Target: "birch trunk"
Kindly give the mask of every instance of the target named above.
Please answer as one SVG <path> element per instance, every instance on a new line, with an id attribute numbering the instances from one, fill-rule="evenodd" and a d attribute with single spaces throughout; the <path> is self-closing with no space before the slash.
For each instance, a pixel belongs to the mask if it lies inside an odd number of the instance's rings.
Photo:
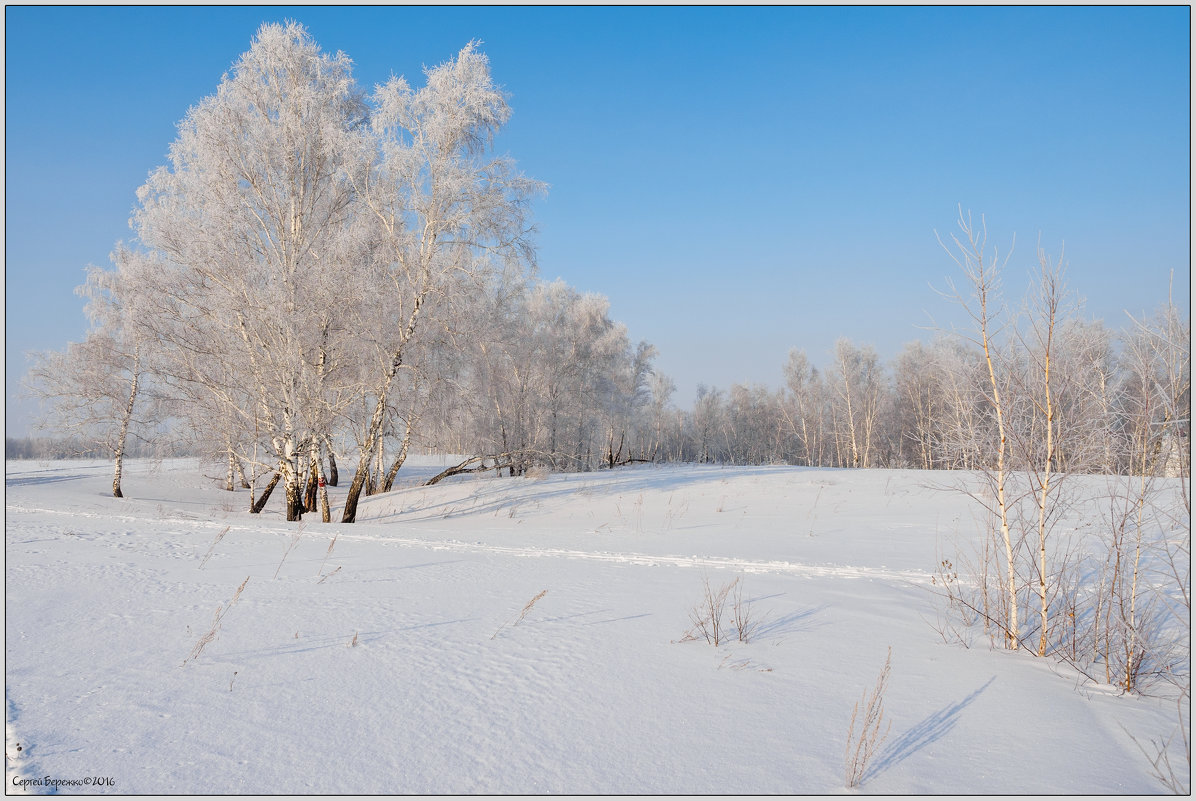
<path id="1" fill-rule="evenodd" d="M 239 481 L 242 489 L 250 489 L 251 487 L 250 483 L 247 479 L 244 472 L 244 468 L 239 457 L 234 457 L 234 464 L 237 478 Z"/>
<path id="2" fill-rule="evenodd" d="M 258 499 L 253 504 L 250 510 L 252 514 L 259 514 L 264 507 L 272 493 L 282 477 L 282 471 L 276 471 Z"/>
<path id="3" fill-rule="evenodd" d="M 358 465 L 346 499 L 346 503 L 342 516 L 342 523 L 352 523 L 356 521 L 357 506 L 368 476 L 375 446 L 375 438 L 380 431 L 385 410 L 388 390 L 398 367 L 398 359 L 396 358 L 386 376 L 368 428 L 366 439 L 361 448 Z"/>
<path id="4" fill-rule="evenodd" d="M 139 350 L 135 348 L 133 357 L 132 376 L 129 396 L 121 420 L 121 425 L 114 454 L 114 463 L 113 496 L 117 498 L 123 498 L 121 486 L 123 467 L 123 459 L 126 448 L 127 437 L 135 405 L 136 398 L 139 390 L 140 364 Z"/>
<path id="5" fill-rule="evenodd" d="M 322 440 L 318 437 L 313 437 L 311 445 L 312 482 L 314 488 L 318 489 L 318 498 L 322 522 L 327 523 L 331 521 L 327 489 L 322 467 L 321 451 L 322 447 Z M 315 503 L 309 511 L 315 511 Z"/>
<path id="6" fill-rule="evenodd" d="M 303 512 L 301 492 L 299 485 L 299 477 L 296 464 L 297 456 L 292 435 L 288 433 L 283 437 L 282 448 L 283 453 L 282 470 L 286 496 L 287 516 L 288 522 L 300 520 Z M 290 424 L 288 419 L 286 425 L 289 433 Z"/>
<path id="7" fill-rule="evenodd" d="M 404 436 L 401 444 L 400 451 L 394 462 L 387 473 L 382 492 L 390 492 L 398 471 L 404 463 L 408 453 L 413 426 L 413 418 L 409 417 L 407 421 Z"/>
<path id="8" fill-rule="evenodd" d="M 1051 483 L 1051 475 L 1054 450 L 1054 415 L 1050 387 L 1050 355 L 1048 346 L 1044 364 L 1045 409 L 1046 423 L 1046 450 L 1044 472 L 1038 500 L 1039 569 L 1040 633 L 1038 656 L 1045 656 L 1047 646 L 1048 612 L 1046 549 L 1046 541 L 1047 537 L 1046 524 L 1048 501 Z"/>
<path id="9" fill-rule="evenodd" d="M 1058 445 L 1055 433 L 1055 410 L 1052 392 L 1051 359 L 1062 291 L 1060 273 L 1052 268 L 1044 251 L 1039 247 L 1039 259 L 1042 270 L 1041 281 L 1041 302 L 1044 319 L 1041 324 L 1045 326 L 1045 340 L 1040 332 L 1039 337 L 1042 347 L 1042 376 L 1043 402 L 1037 405 L 1045 420 L 1045 448 L 1042 478 L 1039 483 L 1038 506 L 1038 586 L 1040 625 L 1040 634 L 1037 652 L 1038 657 L 1045 657 L 1048 645 L 1049 611 L 1047 565 L 1047 524 L 1052 474 L 1058 460 L 1056 453 Z"/>
<path id="10" fill-rule="evenodd" d="M 1007 441 L 1003 405 L 992 357 L 986 318 L 986 298 L 981 298 L 982 317 L 986 319 L 982 324 L 982 343 L 993 394 L 992 401 L 998 426 L 999 442 L 996 473 L 996 490 L 1001 534 L 1005 550 L 1006 586 L 1008 609 L 1008 619 L 1006 627 L 1006 649 L 1017 650 L 1019 641 L 1019 629 L 1015 563 L 1008 517 L 1007 499 L 1005 494 Z"/>
<path id="11" fill-rule="evenodd" d="M 326 437 L 324 445 L 327 449 L 329 468 L 327 480 L 327 484 L 334 487 L 338 486 L 339 475 L 334 452 L 332 448 L 331 443 Z"/>
<path id="12" fill-rule="evenodd" d="M 288 522 L 301 520 L 303 512 L 303 505 L 301 492 L 300 492 L 297 479 L 292 469 L 291 475 L 287 477 L 285 486 L 287 509 L 287 518 Z"/>
<path id="13" fill-rule="evenodd" d="M 304 512 L 313 512 L 317 510 L 318 452 L 318 447 L 314 438 L 310 446 L 311 453 L 305 486 L 304 499 Z"/>
<path id="14" fill-rule="evenodd" d="M 235 490 L 234 479 L 234 458 L 231 445 L 226 452 L 227 458 L 225 491 L 232 492 Z"/>

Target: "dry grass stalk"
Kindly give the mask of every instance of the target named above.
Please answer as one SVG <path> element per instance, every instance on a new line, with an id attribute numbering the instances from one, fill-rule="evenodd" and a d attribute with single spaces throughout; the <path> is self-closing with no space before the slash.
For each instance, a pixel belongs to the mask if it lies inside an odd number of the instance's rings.
<path id="1" fill-rule="evenodd" d="M 738 671 L 747 670 L 753 670 L 757 672 L 773 672 L 773 669 L 747 658 L 737 657 L 729 653 L 724 656 L 724 658 L 717 669 L 727 668 Z"/>
<path id="2" fill-rule="evenodd" d="M 358 634 L 359 633 L 355 632 L 354 636 L 350 642 L 348 643 L 347 647 L 356 647 L 358 643 Z"/>
<path id="3" fill-rule="evenodd" d="M 1126 730 L 1132 740 L 1150 764 L 1152 776 L 1157 780 L 1171 793 L 1177 795 L 1190 795 L 1188 784 L 1184 780 L 1182 773 L 1177 773 L 1176 768 L 1172 765 L 1169 754 L 1170 745 L 1174 735 L 1165 739 L 1150 739 L 1150 745 L 1153 755 L 1142 745 L 1140 741 Z M 1187 767 L 1190 776 L 1190 760 Z"/>
<path id="4" fill-rule="evenodd" d="M 322 584 L 324 581 L 340 572 L 342 566 L 339 566 L 327 574 L 322 576 L 316 584 Z"/>
<path id="5" fill-rule="evenodd" d="M 229 603 L 222 607 L 218 606 L 210 629 L 197 642 L 183 664 L 196 659 L 202 653 L 203 649 L 217 637 L 225 615 L 239 599 L 249 579 L 248 575 L 237 589 Z"/>
<path id="6" fill-rule="evenodd" d="M 1149 740 L 1152 753 L 1132 734 L 1123 725 L 1122 728 L 1131 739 L 1151 765 L 1151 774 L 1171 793 L 1177 795 L 1191 795 L 1191 750 L 1187 730 L 1188 724 L 1184 714 L 1185 702 L 1188 697 L 1187 687 L 1181 687 L 1177 701 L 1178 728 L 1169 737 Z M 1186 775 L 1182 765 L 1178 771 L 1171 761 L 1170 755 L 1171 745 L 1177 734 L 1181 737 L 1186 767 Z"/>
<path id="7" fill-rule="evenodd" d="M 864 695 L 853 707 L 845 751 L 845 770 L 846 786 L 850 788 L 858 786 L 866 773 L 869 762 L 886 739 L 891 727 L 891 721 L 885 723 L 884 696 L 890 671 L 891 646 L 887 654 L 885 664 L 872 691 Z M 857 733 L 857 721 L 860 725 Z"/>
<path id="8" fill-rule="evenodd" d="M 213 553 L 215 548 L 231 528 L 227 525 L 215 538 L 201 562 L 199 569 L 202 569 Z"/>
<path id="9" fill-rule="evenodd" d="M 499 627 L 490 639 L 495 639 L 498 633 L 505 627 L 518 625 L 526 616 L 538 601 L 547 594 L 546 588 L 529 601 L 523 608 L 517 617 Z"/>
<path id="10" fill-rule="evenodd" d="M 814 501 L 807 516 L 808 536 L 813 537 L 814 535 L 813 523 L 815 518 L 815 511 L 823 489 L 824 487 L 820 485 Z"/>
<path id="11" fill-rule="evenodd" d="M 323 560 L 322 561 L 319 569 L 317 575 L 322 576 L 325 565 L 332 552 L 340 532 L 336 532 L 331 540 Z M 338 566 L 337 570 L 339 570 Z"/>
<path id="12" fill-rule="evenodd" d="M 300 523 L 295 533 L 292 537 L 277 568 L 273 578 L 276 579 L 280 571 L 288 556 L 297 545 L 303 530 L 303 523 Z"/>

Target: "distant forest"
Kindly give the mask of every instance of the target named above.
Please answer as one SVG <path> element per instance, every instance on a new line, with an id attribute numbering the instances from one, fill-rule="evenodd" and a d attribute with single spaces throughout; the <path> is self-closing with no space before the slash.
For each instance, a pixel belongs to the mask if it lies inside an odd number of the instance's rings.
<path id="1" fill-rule="evenodd" d="M 5 436 L 5 459 L 53 460 L 58 459 L 112 459 L 112 450 L 107 446 L 79 438 L 45 437 L 9 437 Z M 132 458 L 158 458 L 200 456 L 200 451 L 185 442 L 162 442 L 149 443 L 130 442 L 126 454 Z"/>

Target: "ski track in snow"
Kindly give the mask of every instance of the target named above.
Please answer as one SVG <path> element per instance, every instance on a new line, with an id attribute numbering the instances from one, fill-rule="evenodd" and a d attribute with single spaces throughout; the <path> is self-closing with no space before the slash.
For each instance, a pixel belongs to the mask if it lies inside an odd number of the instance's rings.
<path id="1" fill-rule="evenodd" d="M 347 541 L 375 542 L 444 551 L 493 554 L 527 558 L 561 558 L 655 567 L 664 566 L 671 567 L 736 570 L 747 573 L 772 573 L 812 577 L 830 577 L 852 579 L 868 579 L 926 585 L 932 584 L 932 575 L 923 571 L 895 570 L 845 565 L 818 565 L 771 560 L 765 561 L 726 557 L 679 556 L 498 545 L 449 539 L 437 540 L 340 531 L 338 537 Z M 232 524 L 217 520 L 178 518 L 160 518 L 157 522 L 170 525 L 188 525 L 203 528 L 222 528 L 227 525 L 230 530 L 254 533 L 273 533 L 290 536 L 291 530 Z M 5 505 L 8 513 L 37 514 L 106 519 L 113 521 L 144 522 L 144 518 L 130 515 L 117 515 Z"/>

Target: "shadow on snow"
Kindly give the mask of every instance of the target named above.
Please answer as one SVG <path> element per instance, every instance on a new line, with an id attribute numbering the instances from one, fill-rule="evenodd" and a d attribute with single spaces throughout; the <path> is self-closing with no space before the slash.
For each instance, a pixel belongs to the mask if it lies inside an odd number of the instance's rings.
<path id="1" fill-rule="evenodd" d="M 892 743 L 882 749 L 876 762 L 866 770 L 861 780 L 867 781 L 903 761 L 926 746 L 938 741 L 952 730 L 956 724 L 962 711 L 973 702 L 997 679 L 995 675 L 984 684 L 959 702 L 947 706 L 929 716 L 908 730 Z"/>

